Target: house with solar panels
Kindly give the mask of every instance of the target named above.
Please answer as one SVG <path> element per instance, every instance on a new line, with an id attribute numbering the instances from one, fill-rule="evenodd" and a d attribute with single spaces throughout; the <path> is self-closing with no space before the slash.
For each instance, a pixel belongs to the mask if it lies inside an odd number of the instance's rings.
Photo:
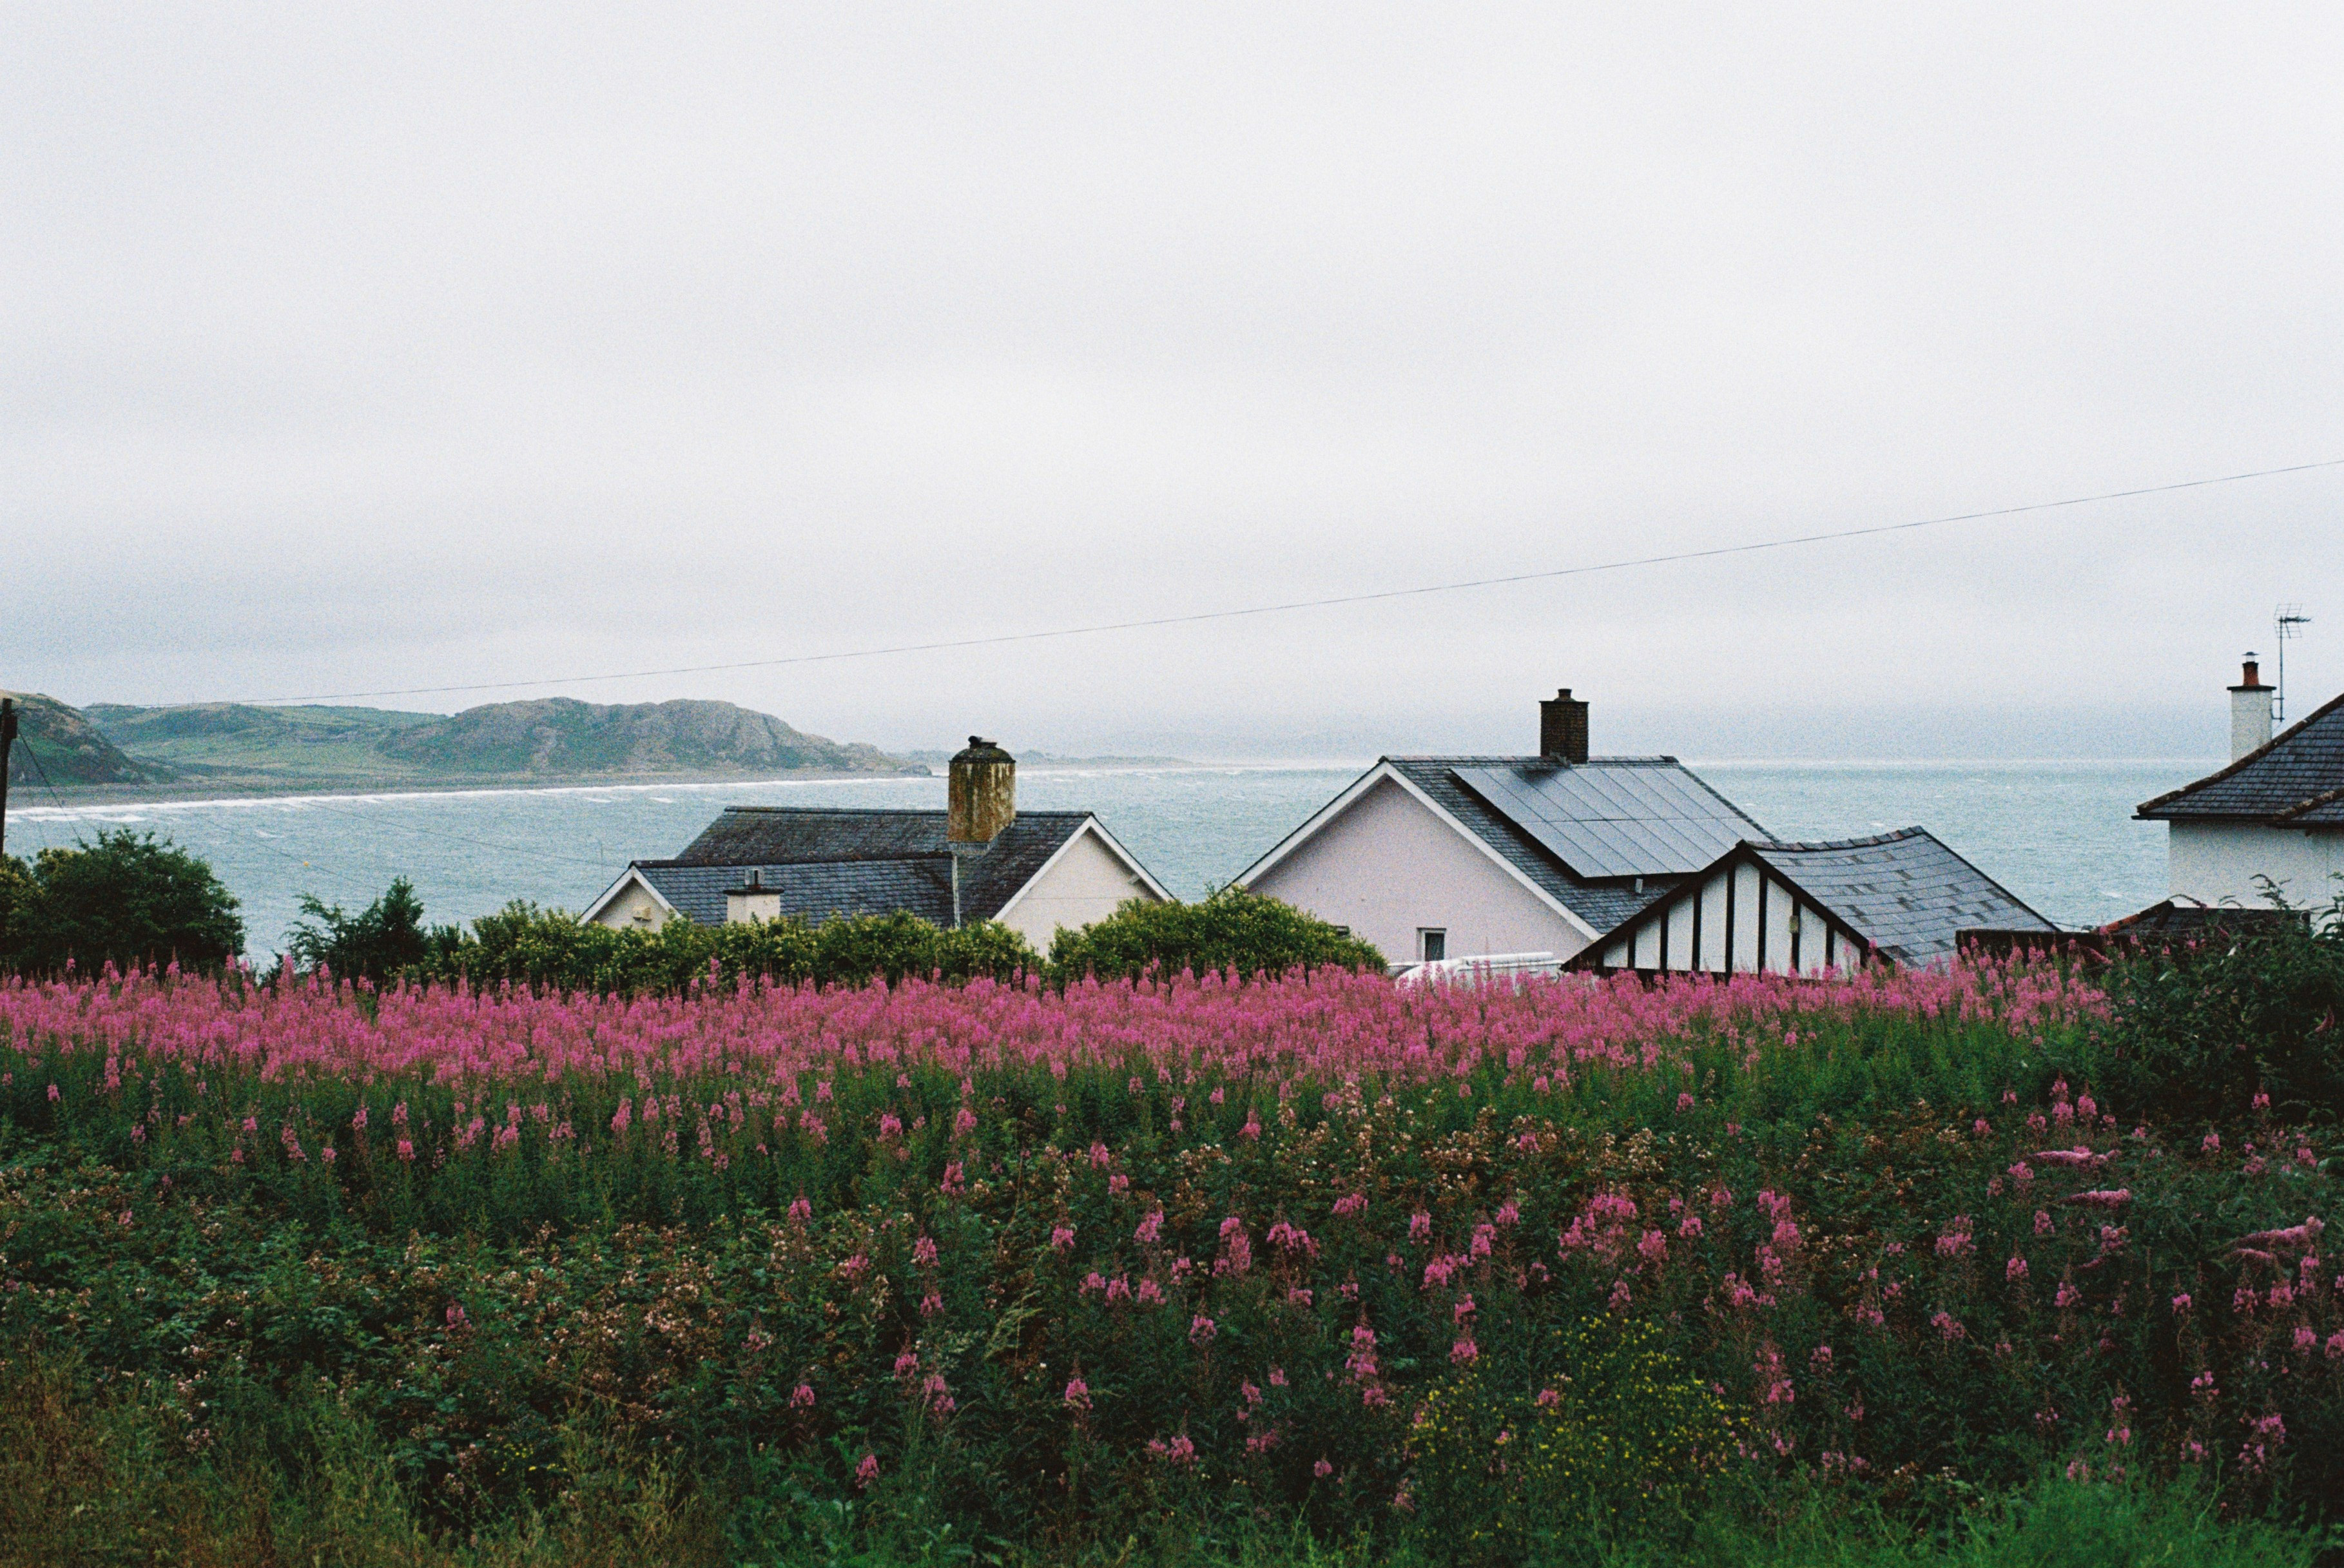
<path id="1" fill-rule="evenodd" d="M 2139 805 L 2135 818 L 2167 824 L 2170 895 L 2194 905 L 2263 907 L 2266 884 L 2297 907 L 2324 908 L 2344 887 L 2344 696 L 2339 696 L 2274 737 L 2274 688 L 2260 681 L 2256 658 L 2248 654 L 2240 684 L 2231 687 L 2232 761 L 2223 769 Z"/>
<path id="2" fill-rule="evenodd" d="M 1128 900 L 1168 901 L 1169 892 L 1088 811 L 1016 812 L 1014 758 L 993 742 L 972 736 L 969 747 L 951 759 L 946 810 L 731 806 L 672 858 L 632 861 L 582 916 L 611 927 L 653 930 L 679 917 L 709 926 L 789 917 L 816 923 L 834 917 L 908 913 L 947 929 L 984 920 L 1000 921 L 1046 951 L 1058 927 L 1077 928 L 1106 917 Z"/>
<path id="3" fill-rule="evenodd" d="M 1878 960 L 1923 964 L 1951 954 L 1956 928 L 2053 929 L 2048 922 L 1920 829 L 1840 845 L 1783 844 L 1674 757 L 1591 757 L 1588 704 L 1565 691 L 1541 704 L 1541 751 L 1536 756 L 1386 756 L 1239 876 L 1238 885 L 1299 906 L 1376 945 L 1396 966 L 1487 966 L 1500 972 L 1576 967 L 1812 973 Z"/>

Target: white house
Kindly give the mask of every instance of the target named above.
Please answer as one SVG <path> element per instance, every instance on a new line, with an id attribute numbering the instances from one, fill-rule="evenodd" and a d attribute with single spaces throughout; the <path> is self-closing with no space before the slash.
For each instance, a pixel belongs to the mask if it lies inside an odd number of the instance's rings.
<path id="1" fill-rule="evenodd" d="M 1743 841 L 1769 839 L 1763 829 L 1672 757 L 1590 758 L 1587 705 L 1565 691 L 1541 705 L 1541 751 L 1535 756 L 1406 756 L 1383 758 L 1240 875 L 1237 884 L 1305 909 L 1372 943 L 1395 962 L 1430 962 L 1474 955 L 1544 953 L 1567 959 Z"/>
<path id="2" fill-rule="evenodd" d="M 1046 951 L 1058 927 L 1076 928 L 1105 917 L 1127 899 L 1169 900 L 1170 895 L 1090 812 L 1015 812 L 1014 759 L 993 743 L 975 738 L 951 762 L 946 811 L 747 806 L 729 807 L 674 859 L 634 861 L 587 910 L 583 917 L 610 926 L 654 929 L 677 917 L 712 925 L 792 916 L 817 922 L 828 917 L 906 912 L 948 928 L 980 920 L 999 920 Z"/>
<path id="3" fill-rule="evenodd" d="M 2344 696 L 2338 697 L 2273 738 L 2272 688 L 2259 681 L 2258 663 L 2248 655 L 2240 685 L 2232 687 L 2232 763 L 2218 772 L 2141 804 L 2136 818 L 2167 824 L 2170 894 L 2208 905 L 2263 906 L 2265 879 L 2297 907 L 2322 908 L 2344 889 L 2335 879 L 2344 874 Z"/>
<path id="4" fill-rule="evenodd" d="M 1815 976 L 1883 961 L 1916 968 L 1954 957 L 1961 930 L 2054 934 L 2054 926 L 1921 827 L 1829 843 L 1743 843 L 1651 904 L 1571 960 L 1571 968 L 1597 971 L 1754 972 Z"/>

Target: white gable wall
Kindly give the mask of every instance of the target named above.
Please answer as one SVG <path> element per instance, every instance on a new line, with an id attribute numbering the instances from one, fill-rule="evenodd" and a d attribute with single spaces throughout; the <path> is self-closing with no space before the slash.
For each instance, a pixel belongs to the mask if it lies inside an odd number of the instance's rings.
<path id="1" fill-rule="evenodd" d="M 616 929 L 636 928 L 654 932 L 677 916 L 654 897 L 640 878 L 631 873 L 614 895 L 593 916 L 595 923 Z"/>
<path id="2" fill-rule="evenodd" d="M 999 916 L 1002 923 L 1023 935 L 1037 950 L 1047 951 L 1058 927 L 1077 928 L 1111 916 L 1121 904 L 1136 897 L 1155 903 L 1158 896 L 1127 864 L 1086 826 L 1076 835 Z"/>
<path id="3" fill-rule="evenodd" d="M 2167 823 L 2170 893 L 2213 905 L 2234 904 L 2248 908 L 2268 907 L 2256 876 L 2270 877 L 2292 905 L 2309 908 L 2324 907 L 2342 890 L 2331 878 L 2344 872 L 2344 833 L 2271 827 L 2250 824 L 2217 824 L 2174 821 Z"/>
<path id="4" fill-rule="evenodd" d="M 1648 912 L 1607 939 L 1601 960 L 1606 966 L 1652 971 L 1756 972 L 1815 976 L 1834 968 L 1847 971 L 1860 966 L 1861 950 L 1834 929 L 1824 913 L 1786 884 L 1747 862 L 1706 875 L 1698 888 L 1678 888 L 1664 907 Z"/>
<path id="5" fill-rule="evenodd" d="M 1375 945 L 1391 963 L 1411 962 L 1419 958 L 1418 932 L 1429 926 L 1446 930 L 1448 956 L 1545 951 L 1565 959 L 1586 945 L 1582 932 L 1391 777 L 1378 782 L 1248 885 L 1254 890 L 1306 910 Z"/>

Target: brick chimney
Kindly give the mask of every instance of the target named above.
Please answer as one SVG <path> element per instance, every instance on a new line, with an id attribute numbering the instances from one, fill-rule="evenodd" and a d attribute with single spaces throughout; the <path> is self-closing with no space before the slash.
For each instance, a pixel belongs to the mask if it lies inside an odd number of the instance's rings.
<path id="1" fill-rule="evenodd" d="M 1541 701 L 1541 755 L 1548 760 L 1582 764 L 1589 760 L 1589 703 L 1572 698 L 1569 688 L 1560 689 L 1555 699 Z"/>
<path id="2" fill-rule="evenodd" d="M 2229 688 L 2231 698 L 2231 754 L 2233 762 L 2270 743 L 2273 733 L 2273 688 L 2260 682 L 2256 654 L 2250 651 L 2245 655 L 2241 683 Z"/>
<path id="3" fill-rule="evenodd" d="M 989 845 L 1015 818 L 1015 759 L 993 741 L 972 734 L 967 748 L 951 759 L 948 768 L 948 842 L 954 845 Z"/>

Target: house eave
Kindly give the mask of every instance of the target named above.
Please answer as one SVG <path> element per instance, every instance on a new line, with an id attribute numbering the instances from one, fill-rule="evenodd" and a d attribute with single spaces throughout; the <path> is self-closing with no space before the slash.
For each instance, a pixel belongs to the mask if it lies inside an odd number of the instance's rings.
<path id="1" fill-rule="evenodd" d="M 981 917 L 1003 922 L 1015 910 L 1035 886 L 1038 885 L 1085 835 L 1095 834 L 1105 848 L 1133 874 L 1161 901 L 1173 902 L 1172 895 L 1093 816 L 1088 816 L 993 915 Z"/>
<path id="2" fill-rule="evenodd" d="M 649 879 L 642 876 L 639 864 L 631 862 L 619 876 L 580 916 L 581 923 L 594 921 L 613 902 L 631 882 L 642 886 L 656 905 L 672 917 L 679 916 L 680 913 Z"/>
<path id="3" fill-rule="evenodd" d="M 1248 888 L 1355 804 L 1373 784 L 1389 778 L 1411 798 L 1534 897 L 1543 906 L 1564 919 L 1586 942 L 1592 943 L 1604 935 L 1536 883 L 1479 835 L 1460 822 L 1394 765 L 1394 758 L 1385 757 L 1234 880 L 1237 886 Z"/>

